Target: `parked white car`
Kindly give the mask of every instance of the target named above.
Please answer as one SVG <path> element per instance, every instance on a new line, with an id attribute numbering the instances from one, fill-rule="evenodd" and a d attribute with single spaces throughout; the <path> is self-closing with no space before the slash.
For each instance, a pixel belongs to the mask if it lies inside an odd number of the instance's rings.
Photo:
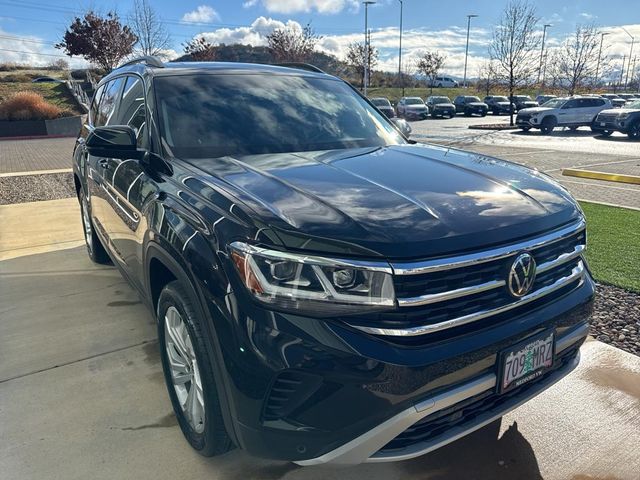
<path id="1" fill-rule="evenodd" d="M 573 131 L 582 126 L 591 126 L 593 121 L 600 111 L 612 107 L 610 100 L 600 97 L 584 97 L 577 96 L 573 97 L 552 99 L 540 107 L 528 108 L 519 111 L 516 120 L 516 125 L 525 132 L 533 128 L 538 128 L 545 134 L 552 132 L 555 127 L 567 127 Z"/>
<path id="2" fill-rule="evenodd" d="M 459 83 L 451 77 L 441 76 L 437 76 L 431 81 L 429 86 L 434 87 L 443 88 L 441 87 L 451 88 L 455 88 L 459 86 Z"/>

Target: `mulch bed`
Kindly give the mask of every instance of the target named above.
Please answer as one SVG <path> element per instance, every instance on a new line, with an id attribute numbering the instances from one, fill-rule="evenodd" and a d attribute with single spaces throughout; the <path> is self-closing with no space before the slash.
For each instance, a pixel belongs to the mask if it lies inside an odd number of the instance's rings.
<path id="1" fill-rule="evenodd" d="M 0 205 L 4 205 L 37 201 L 51 200 L 75 197 L 75 189 L 73 181 L 72 173 L 62 173 L 42 174 L 0 177 Z"/>

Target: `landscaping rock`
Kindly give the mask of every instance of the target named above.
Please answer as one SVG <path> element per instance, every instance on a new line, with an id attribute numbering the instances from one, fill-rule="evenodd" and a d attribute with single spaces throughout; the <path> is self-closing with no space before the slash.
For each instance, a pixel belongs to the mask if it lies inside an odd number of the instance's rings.
<path id="1" fill-rule="evenodd" d="M 605 284 L 598 284 L 594 310 L 591 320 L 591 335 L 600 341 L 614 346 L 633 354 L 640 356 L 640 293 L 628 291 L 621 288 Z"/>

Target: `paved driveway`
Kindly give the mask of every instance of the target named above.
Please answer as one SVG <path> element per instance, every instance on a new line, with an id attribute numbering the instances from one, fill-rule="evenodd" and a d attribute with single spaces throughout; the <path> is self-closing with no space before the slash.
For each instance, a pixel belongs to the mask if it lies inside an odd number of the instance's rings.
<path id="1" fill-rule="evenodd" d="M 0 140 L 0 174 L 41 170 L 70 169 L 73 149 L 75 142 L 75 138 L 66 137 L 62 138 L 31 139 L 27 140 Z"/>

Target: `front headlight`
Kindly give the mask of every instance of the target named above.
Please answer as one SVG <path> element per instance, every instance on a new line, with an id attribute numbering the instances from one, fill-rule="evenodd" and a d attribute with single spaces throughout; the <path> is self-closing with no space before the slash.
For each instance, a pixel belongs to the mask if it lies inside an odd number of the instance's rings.
<path id="1" fill-rule="evenodd" d="M 375 263 L 344 260 L 298 254 L 267 249 L 241 242 L 234 242 L 229 247 L 231 258 L 245 287 L 259 301 L 282 309 L 299 311 L 304 310 L 310 312 L 314 315 L 321 316 L 373 308 L 388 308 L 396 305 L 391 266 L 385 262 Z"/>

